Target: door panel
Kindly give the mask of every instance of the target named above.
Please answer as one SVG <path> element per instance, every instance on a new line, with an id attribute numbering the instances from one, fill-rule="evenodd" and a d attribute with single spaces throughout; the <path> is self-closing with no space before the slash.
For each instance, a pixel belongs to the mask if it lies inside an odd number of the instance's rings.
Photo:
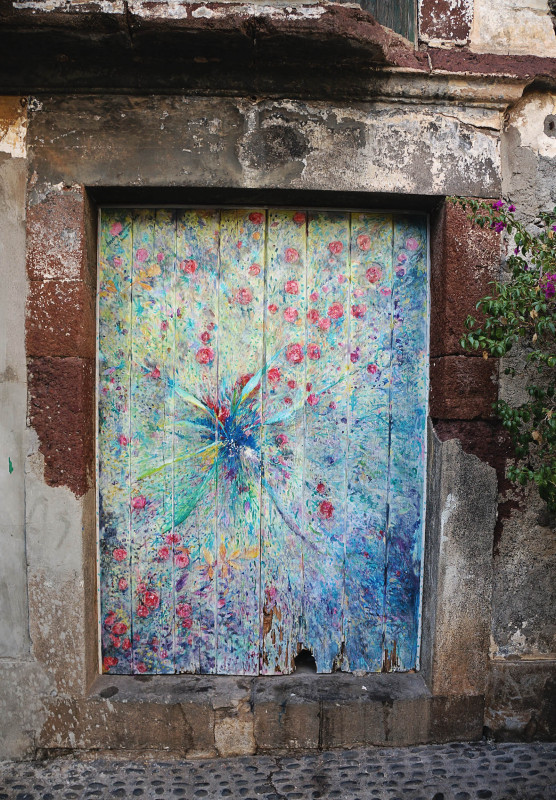
<path id="1" fill-rule="evenodd" d="M 311 651 L 318 672 L 415 668 L 417 663 L 423 518 L 428 335 L 426 221 L 420 216 L 277 210 L 109 210 L 102 211 L 99 262 L 99 516 L 103 669 L 108 672 L 267 674 L 291 673 L 300 650 Z"/>

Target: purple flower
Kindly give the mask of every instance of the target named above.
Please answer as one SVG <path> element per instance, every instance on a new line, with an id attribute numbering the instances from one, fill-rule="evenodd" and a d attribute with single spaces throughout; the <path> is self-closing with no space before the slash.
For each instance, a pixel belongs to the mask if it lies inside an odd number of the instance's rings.
<path id="1" fill-rule="evenodd" d="M 519 246 L 517 246 L 514 250 L 514 254 L 517 255 L 519 254 L 520 250 Z"/>
<path id="2" fill-rule="evenodd" d="M 516 209 L 515 205 L 511 204 L 510 203 L 507 210 L 510 212 L 515 212 L 516 210 Z"/>
<path id="3" fill-rule="evenodd" d="M 499 201 L 496 201 L 491 204 L 493 209 L 500 209 L 504 206 L 504 202 L 501 200 L 497 200 Z"/>
<path id="4" fill-rule="evenodd" d="M 494 228 L 495 231 L 499 233 L 506 227 L 506 223 L 502 222 L 496 222 L 498 223 L 493 223 L 491 227 Z"/>
<path id="5" fill-rule="evenodd" d="M 556 225 L 553 225 L 552 228 L 553 231 L 556 231 Z"/>
<path id="6" fill-rule="evenodd" d="M 544 291 L 546 299 L 552 298 L 556 293 L 556 274 L 545 274 L 541 279 L 539 283 L 540 288 Z"/>

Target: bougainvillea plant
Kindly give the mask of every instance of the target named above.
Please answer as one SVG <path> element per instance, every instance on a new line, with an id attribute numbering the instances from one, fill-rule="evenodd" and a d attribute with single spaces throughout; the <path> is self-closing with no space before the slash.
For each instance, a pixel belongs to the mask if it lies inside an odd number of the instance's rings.
<path id="1" fill-rule="evenodd" d="M 477 225 L 491 228 L 507 235 L 509 254 L 506 261 L 507 273 L 504 280 L 492 282 L 492 293 L 479 301 L 476 307 L 481 316 L 480 321 L 469 315 L 466 321 L 467 332 L 461 340 L 462 347 L 482 352 L 484 358 L 502 358 L 517 346 L 532 366 L 532 377 L 528 378 L 525 386 L 529 399 L 516 408 L 503 399 L 494 404 L 494 411 L 513 440 L 517 461 L 508 468 L 508 477 L 521 486 L 533 481 L 551 511 L 556 510 L 556 268 L 556 208 L 550 212 L 541 212 L 528 228 L 515 217 L 516 207 L 501 200 L 490 203 L 451 197 L 452 202 L 460 205 Z M 505 374 L 516 377 L 515 367 L 505 366 Z"/>

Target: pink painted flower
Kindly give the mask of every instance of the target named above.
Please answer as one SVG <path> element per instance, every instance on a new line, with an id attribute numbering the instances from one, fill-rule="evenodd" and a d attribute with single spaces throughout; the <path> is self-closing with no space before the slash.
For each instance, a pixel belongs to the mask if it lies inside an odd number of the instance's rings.
<path id="1" fill-rule="evenodd" d="M 413 237 L 411 237 L 406 240 L 405 246 L 407 250 L 413 251 L 417 250 L 419 246 L 419 242 Z"/>
<path id="2" fill-rule="evenodd" d="M 131 505 L 133 509 L 138 510 L 144 509 L 146 505 L 146 498 L 143 494 L 135 497 L 131 501 Z"/>
<path id="3" fill-rule="evenodd" d="M 328 316 L 332 319 L 339 319 L 343 316 L 344 312 L 343 305 L 337 302 L 331 304 L 328 310 Z"/>
<path id="4" fill-rule="evenodd" d="M 116 616 L 115 618 L 115 614 L 112 610 L 106 617 L 104 621 L 104 623 L 105 627 L 110 628 L 115 622 Z"/>
<path id="5" fill-rule="evenodd" d="M 209 364 L 213 361 L 214 357 L 214 350 L 210 347 L 203 347 L 199 349 L 196 355 L 196 361 L 200 364 L 205 365 Z"/>
<path id="6" fill-rule="evenodd" d="M 294 308 L 290 307 L 285 309 L 284 314 L 284 319 L 288 322 L 292 323 L 296 321 L 298 317 L 298 311 Z"/>
<path id="7" fill-rule="evenodd" d="M 127 438 L 124 434 L 121 434 L 119 437 L 118 441 L 121 446 L 124 447 L 128 445 L 129 441 Z"/>
<path id="8" fill-rule="evenodd" d="M 277 312 L 278 308 L 276 304 L 270 304 L 268 307 L 268 309 L 271 314 L 275 314 Z"/>
<path id="9" fill-rule="evenodd" d="M 116 561 L 120 562 L 126 559 L 127 555 L 127 551 L 123 548 L 117 548 L 113 550 L 113 557 Z"/>
<path id="10" fill-rule="evenodd" d="M 279 369 L 275 367 L 272 368 L 267 371 L 267 378 L 270 383 L 278 383 L 281 378 L 281 374 Z"/>
<path id="11" fill-rule="evenodd" d="M 120 578 L 118 584 L 118 588 L 122 591 L 123 591 L 127 590 L 128 586 L 128 581 L 124 578 Z"/>
<path id="12" fill-rule="evenodd" d="M 307 313 L 307 318 L 310 323 L 314 324 L 318 322 L 320 316 L 318 311 L 315 309 L 310 309 Z"/>
<path id="13" fill-rule="evenodd" d="M 351 309 L 353 317 L 360 319 L 364 317 L 367 311 L 367 306 L 363 304 L 355 305 Z"/>
<path id="14" fill-rule="evenodd" d="M 319 494 L 323 494 L 325 492 L 326 488 L 324 483 L 323 482 L 319 482 L 317 485 L 316 489 Z"/>
<path id="15" fill-rule="evenodd" d="M 117 636 L 120 636 L 127 632 L 128 628 L 126 624 L 122 622 L 119 622 L 114 625 L 112 629 L 112 633 Z"/>
<path id="16" fill-rule="evenodd" d="M 253 296 L 251 291 L 248 287 L 240 288 L 236 294 L 236 301 L 243 305 L 247 305 L 252 302 Z"/>
<path id="17" fill-rule="evenodd" d="M 366 277 L 369 282 L 373 284 L 379 281 L 382 277 L 382 271 L 379 265 L 373 264 L 367 269 L 366 273 Z"/>
<path id="18" fill-rule="evenodd" d="M 145 592 L 143 601 L 145 606 L 148 608 L 158 608 L 160 600 L 158 593 L 151 590 L 146 592 Z"/>
<path id="19" fill-rule="evenodd" d="M 114 222 L 110 228 L 110 234 L 114 236 L 118 235 L 122 232 L 123 228 L 121 222 Z"/>
<path id="20" fill-rule="evenodd" d="M 165 542 L 168 544 L 176 544 L 180 542 L 181 541 L 181 537 L 179 534 L 175 533 L 170 533 L 172 534 L 167 534 L 165 537 Z"/>
<path id="21" fill-rule="evenodd" d="M 136 665 L 137 672 L 138 672 L 142 674 L 147 672 L 147 668 L 145 664 L 144 663 L 140 663 Z"/>
<path id="22" fill-rule="evenodd" d="M 168 329 L 169 325 L 168 321 L 166 320 L 165 320 L 161 322 L 160 327 L 162 331 L 166 331 Z"/>
<path id="23" fill-rule="evenodd" d="M 149 373 L 150 377 L 156 380 L 160 378 L 161 372 L 160 374 L 160 370 L 156 365 L 155 368 Z"/>
<path id="24" fill-rule="evenodd" d="M 293 222 L 298 225 L 304 224 L 306 220 L 306 216 L 305 213 L 301 212 L 296 212 L 293 216 Z"/>
<path id="25" fill-rule="evenodd" d="M 299 254 L 297 250 L 293 248 L 287 248 L 285 252 L 285 260 L 289 263 L 293 263 L 297 262 L 299 258 Z"/>
<path id="26" fill-rule="evenodd" d="M 343 245 L 341 241 L 332 241 L 334 242 L 330 242 L 328 246 L 331 253 L 335 255 L 342 253 L 343 249 Z"/>
<path id="27" fill-rule="evenodd" d="M 319 505 L 319 515 L 325 519 L 330 519 L 333 515 L 334 511 L 334 507 L 330 501 L 324 500 Z"/>
<path id="28" fill-rule="evenodd" d="M 364 288 L 358 287 L 353 290 L 353 296 L 358 298 L 363 296 L 366 294 L 366 290 Z"/>
<path id="29" fill-rule="evenodd" d="M 185 273 L 191 275 L 195 273 L 198 265 L 196 261 L 192 259 L 188 259 L 181 262 L 179 266 L 180 270 Z"/>
<path id="30" fill-rule="evenodd" d="M 397 261 L 401 264 L 405 263 L 407 261 L 408 257 L 406 253 L 400 252 L 397 257 Z"/>
<path id="31" fill-rule="evenodd" d="M 289 397 L 285 397 L 284 400 L 284 404 L 289 405 L 287 406 L 292 405 L 293 400 Z"/>
<path id="32" fill-rule="evenodd" d="M 251 276 L 255 276 L 259 275 L 261 271 L 261 266 L 257 263 L 252 263 L 248 271 Z"/>
<path id="33" fill-rule="evenodd" d="M 316 406 L 319 403 L 320 397 L 314 394 L 310 394 L 307 399 L 307 403 L 312 406 Z"/>
<path id="34" fill-rule="evenodd" d="M 136 255 L 137 261 L 141 262 L 145 262 L 147 260 L 148 256 L 148 251 L 144 248 L 140 248 L 139 250 L 138 248 Z"/>
<path id="35" fill-rule="evenodd" d="M 341 274 L 340 273 L 337 277 L 339 283 L 342 284 L 346 281 L 346 279 L 345 275 Z"/>
<path id="36" fill-rule="evenodd" d="M 371 241 L 370 237 L 366 234 L 360 234 L 357 238 L 357 244 L 361 251 L 368 251 L 371 246 Z"/>
<path id="37" fill-rule="evenodd" d="M 287 381 L 287 384 L 290 389 L 295 389 L 297 384 L 296 385 L 296 381 L 292 379 L 291 379 Z"/>
<path id="38" fill-rule="evenodd" d="M 323 318 L 322 318 L 318 321 L 318 325 L 319 329 L 325 332 L 329 330 L 331 325 L 331 320 L 325 317 Z"/>
<path id="39" fill-rule="evenodd" d="M 329 408 L 332 410 L 335 410 L 337 407 L 337 405 L 335 401 L 331 401 L 329 404 Z"/>
<path id="40" fill-rule="evenodd" d="M 321 356 L 320 346 L 310 343 L 307 347 L 307 355 L 309 359 L 314 360 L 319 360 Z"/>
<path id="41" fill-rule="evenodd" d="M 376 374 L 376 373 L 378 370 L 378 368 L 376 364 L 369 364 L 367 367 L 367 372 L 370 374 Z"/>
<path id="42" fill-rule="evenodd" d="M 121 645 L 123 650 L 129 650 L 131 647 L 131 642 L 129 638 L 125 638 L 122 643 L 122 645 Z"/>
<path id="43" fill-rule="evenodd" d="M 115 267 L 118 268 L 122 265 L 122 259 L 118 257 L 114 257 L 113 262 Z"/>
<path id="44" fill-rule="evenodd" d="M 350 353 L 350 359 L 352 363 L 355 363 L 359 360 L 360 356 L 358 351 L 357 350 L 355 351 Z"/>
<path id="45" fill-rule="evenodd" d="M 383 287 L 380 289 L 380 293 L 384 296 L 388 296 L 391 295 L 391 289 L 387 287 Z"/>
<path id="46" fill-rule="evenodd" d="M 187 603 L 181 603 L 176 606 L 176 613 L 179 617 L 183 618 L 187 618 L 191 616 L 193 610 L 191 605 Z"/>
<path id="47" fill-rule="evenodd" d="M 308 382 L 306 385 L 306 391 L 309 392 L 312 390 L 312 383 Z"/>
<path id="48" fill-rule="evenodd" d="M 257 225 L 261 225 L 264 220 L 264 213 L 260 212 L 253 212 L 249 214 L 249 219 L 253 224 Z"/>
<path id="49" fill-rule="evenodd" d="M 184 628 L 189 629 L 193 626 L 193 620 L 189 617 L 183 619 L 182 624 Z"/>
<path id="50" fill-rule="evenodd" d="M 165 546 L 163 546 L 159 548 L 158 553 L 158 558 L 161 560 L 166 560 L 169 558 L 170 554 L 169 548 Z"/>
<path id="51" fill-rule="evenodd" d="M 281 447 L 282 446 L 288 443 L 288 437 L 284 434 L 279 434 L 275 437 L 275 441 L 277 445 Z"/>
<path id="52" fill-rule="evenodd" d="M 163 261 L 164 257 L 164 254 L 161 252 L 160 251 L 157 255 L 157 260 L 159 263 Z"/>
<path id="53" fill-rule="evenodd" d="M 299 284 L 297 280 L 289 280 L 285 282 L 284 288 L 285 292 L 289 294 L 296 295 L 299 293 Z"/>
<path id="54" fill-rule="evenodd" d="M 225 607 L 226 603 L 225 599 L 223 598 L 219 598 L 217 602 L 217 606 L 218 608 L 222 608 Z"/>
<path id="55" fill-rule="evenodd" d="M 118 663 L 118 659 L 117 657 L 109 656 L 105 656 L 103 659 L 103 668 L 106 672 L 107 671 L 112 667 L 117 665 Z"/>
<path id="56" fill-rule="evenodd" d="M 298 364 L 303 361 L 304 353 L 302 345 L 296 343 L 288 346 L 286 350 L 286 358 L 290 363 L 294 364 Z"/>
<path id="57" fill-rule="evenodd" d="M 142 604 L 140 604 L 137 610 L 137 616 L 142 617 L 140 618 L 145 618 L 149 615 L 149 611 L 148 607 Z"/>
<path id="58" fill-rule="evenodd" d="M 182 569 L 187 567 L 189 565 L 190 561 L 188 553 L 186 550 L 184 550 L 175 554 L 175 563 L 177 567 Z"/>
<path id="59" fill-rule="evenodd" d="M 310 299 L 312 302 L 316 302 L 318 300 L 319 296 L 318 292 L 317 291 L 313 291 L 310 295 Z"/>
<path id="60" fill-rule="evenodd" d="M 210 341 L 211 337 L 209 331 L 205 331 L 201 334 L 200 338 L 202 342 L 206 344 Z"/>

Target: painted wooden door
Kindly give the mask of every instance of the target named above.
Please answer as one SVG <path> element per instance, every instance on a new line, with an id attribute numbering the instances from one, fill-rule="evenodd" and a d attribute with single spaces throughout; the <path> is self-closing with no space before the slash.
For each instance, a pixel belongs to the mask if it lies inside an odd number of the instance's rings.
<path id="1" fill-rule="evenodd" d="M 101 216 L 99 267 L 98 361 L 98 472 L 101 632 L 104 671 L 112 673 L 162 673 L 275 674 L 292 672 L 298 651 L 311 650 L 319 672 L 413 668 L 417 667 L 424 501 L 428 331 L 426 221 L 421 215 L 275 210 L 106 209 Z"/>

